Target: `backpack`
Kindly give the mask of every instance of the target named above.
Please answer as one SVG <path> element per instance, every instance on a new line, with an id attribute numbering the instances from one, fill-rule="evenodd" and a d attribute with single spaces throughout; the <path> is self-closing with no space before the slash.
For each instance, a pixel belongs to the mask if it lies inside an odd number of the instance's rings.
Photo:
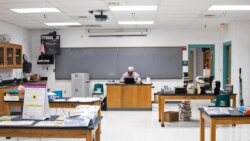
<path id="1" fill-rule="evenodd" d="M 23 55 L 23 72 L 26 73 L 31 73 L 32 68 L 32 64 L 30 61 L 29 63 L 27 57 L 24 53 Z"/>

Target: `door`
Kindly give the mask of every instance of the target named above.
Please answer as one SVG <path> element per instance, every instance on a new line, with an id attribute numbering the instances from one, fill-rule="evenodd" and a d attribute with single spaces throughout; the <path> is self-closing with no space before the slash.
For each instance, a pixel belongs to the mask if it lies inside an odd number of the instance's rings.
<path id="1" fill-rule="evenodd" d="M 223 85 L 225 89 L 226 84 L 231 84 L 231 63 L 232 51 L 231 42 L 225 42 L 223 45 Z"/>
<path id="2" fill-rule="evenodd" d="M 231 84 L 231 46 L 230 46 L 226 48 L 226 55 L 227 53 L 226 58 L 226 70 L 227 68 L 226 75 L 226 83 L 224 84 Z"/>
<path id="3" fill-rule="evenodd" d="M 189 59 L 190 63 L 194 62 L 192 63 L 194 64 L 189 64 L 189 74 L 191 71 L 192 75 L 191 77 L 190 75 L 191 80 L 196 74 L 195 69 L 191 70 L 192 68 L 196 67 L 195 64 L 196 66 L 195 62 L 197 61 L 191 59 L 196 59 L 193 57 L 196 57 L 196 53 L 194 51 L 192 55 L 191 51 L 194 49 L 201 48 L 203 48 L 201 49 L 206 48 L 208 50 L 209 48 L 210 52 L 206 55 L 209 56 L 209 60 L 206 61 L 208 61 L 207 66 L 210 67 L 210 72 L 211 76 L 215 77 L 215 45 L 213 44 L 189 44 L 188 47 L 188 51 Z M 204 59 L 202 58 L 204 57 L 200 58 L 200 59 Z M 202 61 L 203 63 L 203 60 Z"/>
<path id="4" fill-rule="evenodd" d="M 231 47 L 230 45 L 227 49 L 227 77 L 226 75 L 227 79 L 227 84 L 231 84 Z"/>

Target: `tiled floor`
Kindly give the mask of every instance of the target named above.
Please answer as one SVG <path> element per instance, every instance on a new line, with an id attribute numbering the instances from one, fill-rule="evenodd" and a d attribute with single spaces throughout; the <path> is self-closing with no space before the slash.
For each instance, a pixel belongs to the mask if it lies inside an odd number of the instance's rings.
<path id="1" fill-rule="evenodd" d="M 153 111 L 103 111 L 102 114 L 104 118 L 102 122 L 102 126 L 101 141 L 199 141 L 199 122 L 198 124 L 199 116 L 199 111 L 196 109 L 205 105 L 209 105 L 208 101 L 203 102 L 199 101 L 192 101 L 192 119 L 195 121 L 194 124 L 187 122 L 169 123 L 165 123 L 166 127 L 161 127 L 158 121 L 158 113 L 156 104 L 153 105 Z M 237 125 L 235 128 L 230 125 L 222 126 L 221 125 L 217 127 L 217 141 L 250 141 L 250 135 L 249 137 L 250 130 L 249 125 Z M 43 141 L 79 141 L 84 141 L 81 139 L 41 139 Z M 167 104 L 167 110 L 178 110 L 177 104 Z M 40 139 L 35 139 L 19 138 L 19 141 L 39 141 Z M 206 141 L 209 141 L 209 129 L 207 126 L 206 131 Z M 0 141 L 5 141 L 5 139 L 1 137 Z M 17 140 L 16 138 L 11 140 Z"/>

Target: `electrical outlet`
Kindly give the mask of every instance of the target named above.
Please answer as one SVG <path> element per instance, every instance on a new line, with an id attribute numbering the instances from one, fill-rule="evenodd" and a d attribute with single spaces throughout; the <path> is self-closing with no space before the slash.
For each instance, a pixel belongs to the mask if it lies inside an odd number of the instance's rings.
<path id="1" fill-rule="evenodd" d="M 64 94 L 66 94 L 66 90 L 64 90 Z"/>

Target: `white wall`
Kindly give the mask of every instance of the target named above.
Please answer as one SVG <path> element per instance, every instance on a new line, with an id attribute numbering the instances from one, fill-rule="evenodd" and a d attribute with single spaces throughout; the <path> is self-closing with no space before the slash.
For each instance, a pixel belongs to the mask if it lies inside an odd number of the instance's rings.
<path id="1" fill-rule="evenodd" d="M 250 54 L 250 22 L 232 22 L 228 27 L 228 32 L 226 32 L 224 38 L 225 36 L 224 41 L 232 41 L 232 75 L 232 83 L 234 86 L 234 92 L 239 93 L 239 70 L 240 66 L 242 69 L 243 89 L 243 94 L 245 105 L 250 105 L 250 86 L 249 88 L 250 80 L 250 72 L 249 74 L 250 68 L 250 62 L 249 64 L 250 57 L 249 52 Z"/>
<path id="2" fill-rule="evenodd" d="M 57 30 L 57 32 L 61 37 L 61 48 L 76 47 L 134 47 L 143 46 L 141 47 L 150 46 L 186 46 L 189 44 L 216 44 L 216 52 L 219 52 L 221 40 L 220 31 L 216 29 L 158 29 L 149 31 L 148 36 L 144 37 L 108 37 L 90 38 L 85 30 L 73 29 L 68 30 Z M 33 30 L 31 35 L 32 39 L 32 59 L 34 68 L 33 69 L 33 73 L 38 73 L 43 75 L 41 76 L 48 76 L 48 86 L 53 90 L 62 89 L 66 92 L 66 96 L 70 96 L 71 87 L 69 80 L 55 80 L 55 74 L 52 70 L 56 67 L 53 65 L 35 65 L 39 54 L 40 39 L 40 35 L 49 33 L 50 31 Z M 159 91 L 162 86 L 167 84 L 173 86 L 182 85 L 182 80 L 153 80 L 155 88 L 153 92 Z M 216 69 L 216 78 L 219 79 L 221 75 L 220 69 Z M 183 60 L 188 60 L 187 51 L 183 51 Z M 220 61 L 216 61 L 215 67 L 218 68 L 221 66 Z M 96 80 L 99 82 L 105 82 L 108 80 Z M 183 70 L 187 72 L 187 67 L 184 67 Z M 97 81 L 91 81 L 91 85 Z M 220 58 L 217 55 L 216 58 Z M 48 70 L 45 68 L 48 67 Z"/>
<path id="3" fill-rule="evenodd" d="M 85 30 L 74 29 L 68 30 L 57 30 L 58 34 L 60 34 L 62 39 L 61 44 L 62 47 L 106 47 L 110 46 L 117 47 L 150 46 L 186 46 L 189 44 L 216 44 L 215 67 L 216 80 L 222 80 L 222 44 L 226 41 L 232 41 L 232 83 L 234 86 L 234 92 L 238 93 L 239 91 L 238 68 L 241 67 L 243 71 L 242 73 L 243 83 L 243 93 L 246 105 L 250 105 L 250 94 L 247 94 L 250 90 L 248 86 L 250 79 L 250 74 L 248 73 L 250 69 L 250 65 L 248 61 L 250 58 L 249 54 L 250 52 L 250 41 L 249 37 L 250 29 L 250 22 L 234 22 L 222 31 L 215 29 L 157 29 L 149 32 L 148 37 L 117 37 L 89 38 Z M 33 63 L 33 73 L 38 73 L 49 77 L 49 85 L 53 90 L 62 89 L 66 91 L 66 96 L 70 96 L 70 89 L 71 91 L 70 81 L 66 80 L 55 80 L 55 75 L 53 71 L 55 67 L 54 65 L 37 65 L 36 62 L 39 54 L 40 36 L 42 34 L 48 33 L 50 31 L 34 30 L 32 31 L 7 23 L 0 21 L 0 34 L 7 34 L 11 35 L 11 43 L 21 44 L 23 47 L 23 53 L 27 54 Z M 180 85 L 183 80 L 153 80 L 155 87 L 154 91 L 158 91 L 163 85 L 168 84 L 171 86 Z M 12 70 L 0 70 L 0 75 L 3 75 L 5 80 L 11 77 Z M 188 60 L 187 51 L 183 51 L 183 60 Z M 91 82 L 91 84 L 97 82 L 106 82 L 106 80 L 96 80 Z M 183 71 L 187 71 L 187 67 L 183 67 Z"/>
<path id="4" fill-rule="evenodd" d="M 0 20 L 0 34 L 9 34 L 11 37 L 11 43 L 23 45 L 22 46 L 23 53 L 27 54 L 28 58 L 31 59 L 30 55 L 31 53 L 30 44 L 31 46 L 30 32 L 31 34 L 30 30 L 25 29 L 18 26 L 13 25 L 8 23 L 2 22 Z M 0 70 L 0 76 L 1 74 L 4 80 L 9 79 L 13 78 L 12 77 L 13 72 L 16 73 L 16 71 L 10 70 Z M 18 71 L 19 72 L 21 72 L 20 68 Z"/>

